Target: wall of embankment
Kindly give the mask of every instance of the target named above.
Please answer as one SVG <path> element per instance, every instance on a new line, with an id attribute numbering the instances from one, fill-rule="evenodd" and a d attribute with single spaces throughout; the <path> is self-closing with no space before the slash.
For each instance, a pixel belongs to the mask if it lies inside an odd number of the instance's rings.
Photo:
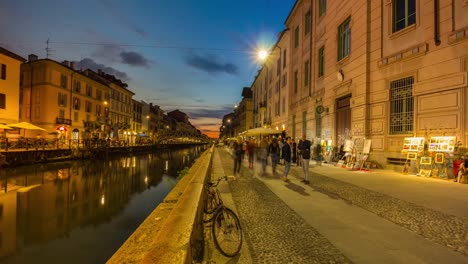
<path id="1" fill-rule="evenodd" d="M 166 197 L 162 203 L 156 208 L 108 261 L 107 264 L 138 263 L 163 263 L 167 264 L 176 263 L 192 263 L 192 259 L 200 259 L 203 252 L 204 243 L 203 238 L 203 204 L 204 198 L 203 187 L 205 182 L 211 171 L 213 151 L 213 146 L 205 151 L 195 162 L 189 170 Z"/>

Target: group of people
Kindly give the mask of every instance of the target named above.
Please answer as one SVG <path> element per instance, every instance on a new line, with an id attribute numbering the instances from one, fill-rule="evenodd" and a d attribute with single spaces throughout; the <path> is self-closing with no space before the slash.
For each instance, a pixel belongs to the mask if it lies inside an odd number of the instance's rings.
<path id="1" fill-rule="evenodd" d="M 309 184 L 309 164 L 311 156 L 311 148 L 312 142 L 306 138 L 304 134 L 297 144 L 292 138 L 288 136 L 284 138 L 280 137 L 272 137 L 270 141 L 268 137 L 264 137 L 260 140 L 256 141 L 252 139 L 245 141 L 240 137 L 232 144 L 232 148 L 234 155 L 234 175 L 239 174 L 240 173 L 241 163 L 246 153 L 248 156 L 249 168 L 253 169 L 255 157 L 261 162 L 261 175 L 265 177 L 268 161 L 268 157 L 270 157 L 273 176 L 278 176 L 277 169 L 277 165 L 283 162 L 284 166 L 284 171 L 281 177 L 283 181 L 288 182 L 288 175 L 292 163 L 296 163 L 297 166 L 301 166 L 303 170 L 303 178 L 301 182 L 305 184 Z"/>

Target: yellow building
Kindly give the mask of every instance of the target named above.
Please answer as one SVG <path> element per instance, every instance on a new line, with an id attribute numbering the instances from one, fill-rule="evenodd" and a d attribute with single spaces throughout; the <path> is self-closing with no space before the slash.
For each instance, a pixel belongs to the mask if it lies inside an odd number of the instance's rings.
<path id="1" fill-rule="evenodd" d="M 19 109 L 20 65 L 25 59 L 1 47 L 0 48 L 0 124 L 14 123 L 18 122 L 19 116 L 18 117 Z"/>
<path id="2" fill-rule="evenodd" d="M 20 120 L 32 123 L 47 130 L 45 131 L 26 131 L 26 137 L 30 137 L 40 133 L 46 137 L 53 137 L 52 133 L 58 133 L 59 138 L 65 140 L 77 140 L 93 138 L 105 138 L 109 132 L 106 128 L 106 122 L 109 111 L 106 101 L 110 93 L 109 81 L 103 78 L 98 78 L 96 73 L 89 70 L 83 71 L 75 70 L 73 63 L 66 61 L 61 63 L 48 59 L 39 59 L 34 55 L 30 55 L 28 62 L 21 65 L 22 83 L 20 90 Z"/>

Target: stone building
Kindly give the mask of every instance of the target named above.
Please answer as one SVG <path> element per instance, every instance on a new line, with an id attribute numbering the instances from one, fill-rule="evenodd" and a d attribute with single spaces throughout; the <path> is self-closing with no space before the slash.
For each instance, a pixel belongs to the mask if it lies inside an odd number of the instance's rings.
<path id="1" fill-rule="evenodd" d="M 468 117 L 467 112 L 468 88 L 468 2 L 464 0 L 385 0 L 381 1 L 297 0 L 285 22 L 289 38 L 289 45 L 281 48 L 289 50 L 288 64 L 289 105 L 287 134 L 294 136 L 304 133 L 310 138 L 330 148 L 341 146 L 347 140 L 360 141 L 371 140 L 371 150 L 369 159 L 386 166 L 391 158 L 404 158 L 402 152 L 404 138 L 418 136 L 427 140 L 432 136 L 455 136 L 461 147 L 468 145 Z M 259 127 L 259 120 L 270 117 L 269 107 L 262 108 L 264 101 L 269 102 L 270 82 L 266 80 L 266 72 L 271 72 L 270 64 L 266 64 L 259 72 L 252 85 L 255 99 L 254 114 L 255 125 Z"/>

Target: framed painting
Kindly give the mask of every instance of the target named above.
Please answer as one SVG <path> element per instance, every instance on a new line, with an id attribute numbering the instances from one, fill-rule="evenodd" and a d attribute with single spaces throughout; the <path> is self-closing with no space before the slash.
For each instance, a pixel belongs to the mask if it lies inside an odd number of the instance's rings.
<path id="1" fill-rule="evenodd" d="M 407 155 L 407 159 L 410 160 L 416 160 L 417 158 L 417 153 L 415 152 L 408 152 Z"/>
<path id="2" fill-rule="evenodd" d="M 421 157 L 420 162 L 421 165 L 431 165 L 432 163 L 432 158 L 430 157 L 424 156 L 426 157 Z"/>
<path id="3" fill-rule="evenodd" d="M 435 158 L 434 162 L 438 164 L 440 164 L 444 163 L 445 156 L 444 153 L 437 153 L 435 154 Z"/>

